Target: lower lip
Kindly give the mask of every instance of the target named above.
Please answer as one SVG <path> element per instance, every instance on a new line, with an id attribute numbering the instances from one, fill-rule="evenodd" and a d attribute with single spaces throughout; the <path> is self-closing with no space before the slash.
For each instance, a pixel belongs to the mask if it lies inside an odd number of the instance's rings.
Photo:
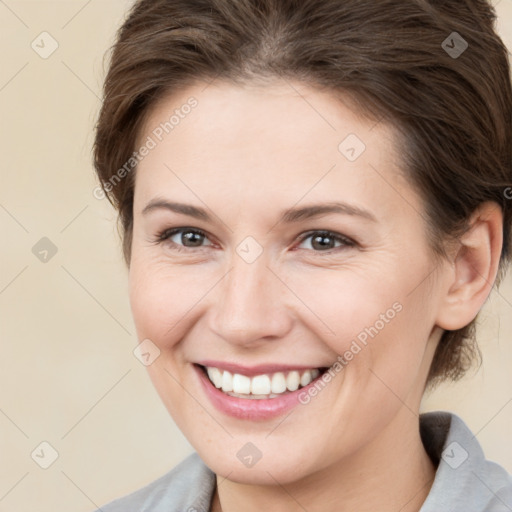
<path id="1" fill-rule="evenodd" d="M 204 390 L 214 406 L 223 413 L 239 419 L 252 420 L 265 420 L 274 418 L 287 412 L 300 403 L 299 399 L 299 395 L 308 392 L 308 388 L 313 386 L 321 376 L 318 377 L 306 386 L 296 390 L 271 399 L 246 399 L 230 396 L 220 390 L 213 385 L 200 366 L 193 365 L 199 377 Z"/>

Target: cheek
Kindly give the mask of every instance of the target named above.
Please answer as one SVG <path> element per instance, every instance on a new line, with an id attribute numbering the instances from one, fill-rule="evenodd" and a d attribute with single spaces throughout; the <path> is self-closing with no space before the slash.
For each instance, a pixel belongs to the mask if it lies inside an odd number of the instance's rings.
<path id="1" fill-rule="evenodd" d="M 206 275 L 173 265 L 143 261 L 135 257 L 130 268 L 129 286 L 130 290 L 130 303 L 135 324 L 139 337 L 149 338 L 162 349 L 171 347 L 184 334 L 188 318 L 196 312 L 197 308 L 208 289 L 213 285 L 204 279 Z"/>
<path id="2" fill-rule="evenodd" d="M 389 268 L 384 272 L 369 268 L 335 270 L 316 273 L 313 287 L 310 280 L 298 275 L 289 277 L 290 288 L 294 290 L 313 315 L 303 308 L 305 312 L 301 319 L 311 318 L 309 328 L 335 353 L 349 379 L 358 380 L 372 378 L 370 370 L 390 383 L 391 388 L 400 387 L 404 381 L 404 391 L 416 374 L 422 362 L 426 343 L 430 332 L 430 315 L 428 305 L 429 298 L 425 295 L 426 284 L 410 293 L 425 272 L 420 269 L 409 267 L 408 273 Z"/>
<path id="3" fill-rule="evenodd" d="M 310 278 L 298 273 L 288 276 L 287 283 L 305 307 L 299 306 L 304 312 L 302 319 L 311 318 L 310 326 L 338 354 L 349 348 L 351 341 L 357 339 L 363 343 L 371 336 L 370 332 L 381 331 L 394 321 L 401 308 L 400 283 L 387 283 L 377 275 L 372 275 L 371 270 L 363 268 L 356 269 L 342 268 L 315 272 Z"/>

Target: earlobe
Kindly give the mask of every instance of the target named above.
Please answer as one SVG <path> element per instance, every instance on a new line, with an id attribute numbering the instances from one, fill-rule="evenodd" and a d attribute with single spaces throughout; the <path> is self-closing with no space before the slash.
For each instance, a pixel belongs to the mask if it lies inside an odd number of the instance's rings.
<path id="1" fill-rule="evenodd" d="M 446 273 L 446 290 L 438 312 L 437 325 L 445 330 L 456 330 L 468 325 L 476 316 L 484 304 L 493 286 L 497 274 L 503 240 L 503 220 L 502 211 L 498 204 L 493 202 L 485 202 L 474 213 L 471 218 L 468 230 L 459 239 L 458 247 Z"/>

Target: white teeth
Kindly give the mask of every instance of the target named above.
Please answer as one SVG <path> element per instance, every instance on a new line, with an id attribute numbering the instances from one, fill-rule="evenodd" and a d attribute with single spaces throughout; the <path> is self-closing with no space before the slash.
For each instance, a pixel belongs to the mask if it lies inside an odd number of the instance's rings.
<path id="1" fill-rule="evenodd" d="M 216 388 L 221 388 L 222 386 L 223 379 L 221 371 L 217 368 L 213 367 L 209 367 L 208 369 L 207 367 L 207 372 L 210 379 L 212 381 Z"/>
<path id="2" fill-rule="evenodd" d="M 298 371 L 291 371 L 288 375 L 286 379 L 286 386 L 288 390 L 293 391 L 297 390 L 299 388 L 300 382 L 300 375 Z"/>
<path id="3" fill-rule="evenodd" d="M 233 378 L 231 373 L 227 371 L 224 371 L 222 377 L 222 389 L 224 392 L 233 391 Z"/>
<path id="4" fill-rule="evenodd" d="M 301 386 L 303 386 L 303 387 L 307 385 L 312 381 L 312 377 L 311 372 L 310 370 L 306 370 L 302 375 L 300 381 Z"/>
<path id="5" fill-rule="evenodd" d="M 251 393 L 251 379 L 246 376 L 238 374 L 234 374 L 232 383 L 233 387 L 233 392 L 241 394 L 247 394 Z"/>
<path id="6" fill-rule="evenodd" d="M 238 396 L 244 398 L 260 399 L 265 398 L 273 398 L 288 391 L 295 391 L 301 387 L 306 386 L 320 375 L 320 370 L 316 369 L 301 371 L 293 370 L 289 372 L 278 372 L 271 374 L 265 374 L 257 375 L 252 378 L 241 374 L 233 374 L 215 367 L 207 367 L 206 369 L 209 378 L 215 387 L 233 396 Z"/>
<path id="7" fill-rule="evenodd" d="M 252 395 L 265 395 L 270 394 L 271 390 L 271 384 L 270 379 L 268 375 L 259 375 L 252 378 L 251 391 Z"/>
<path id="8" fill-rule="evenodd" d="M 227 392 L 228 395 L 240 398 L 256 400 L 261 399 L 265 399 L 274 398 L 278 396 L 279 395 L 271 394 L 239 394 L 232 392 Z"/>
<path id="9" fill-rule="evenodd" d="M 279 394 L 277 393 L 282 393 L 287 390 L 286 384 L 286 380 L 284 374 L 281 372 L 276 372 L 272 377 L 271 385 L 272 393 Z"/>

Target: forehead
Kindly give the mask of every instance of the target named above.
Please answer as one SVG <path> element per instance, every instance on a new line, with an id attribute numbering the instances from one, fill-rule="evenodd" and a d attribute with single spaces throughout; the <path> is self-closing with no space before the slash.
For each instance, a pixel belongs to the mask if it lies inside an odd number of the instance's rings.
<path id="1" fill-rule="evenodd" d="M 216 143 L 223 142 L 228 144 L 236 137 L 259 135 L 271 139 L 278 135 L 280 141 L 288 141 L 297 148 L 305 136 L 318 146 L 323 138 L 327 144 L 335 141 L 346 132 L 356 132 L 360 138 L 366 139 L 378 124 L 377 134 L 391 138 L 394 134 L 391 126 L 379 123 L 360 114 L 351 98 L 343 93 L 320 89 L 304 83 L 279 80 L 275 79 L 266 84 L 252 83 L 237 85 L 223 81 L 207 83 L 198 82 L 163 96 L 153 105 L 147 114 L 140 135 L 157 132 L 168 122 L 164 137 L 172 132 L 173 137 L 184 131 L 191 141 L 191 137 L 212 139 L 217 134 Z"/>
<path id="2" fill-rule="evenodd" d="M 397 195 L 396 188 L 408 187 L 401 179 L 400 162 L 396 155 L 395 130 L 390 126 L 359 116 L 344 98 L 300 83 L 280 82 L 264 85 L 235 85 L 224 82 L 214 82 L 209 84 L 199 83 L 161 98 L 149 112 L 139 137 L 137 148 L 150 139 L 153 147 L 137 167 L 136 196 L 147 200 L 156 193 L 174 193 L 179 190 L 189 197 L 200 192 L 203 196 L 221 195 L 226 199 L 267 204 L 287 197 L 293 204 L 306 195 L 312 200 L 322 197 L 327 193 L 349 196 L 356 202 L 368 201 L 378 188 L 383 199 Z M 386 179 L 394 184 L 383 191 Z"/>

